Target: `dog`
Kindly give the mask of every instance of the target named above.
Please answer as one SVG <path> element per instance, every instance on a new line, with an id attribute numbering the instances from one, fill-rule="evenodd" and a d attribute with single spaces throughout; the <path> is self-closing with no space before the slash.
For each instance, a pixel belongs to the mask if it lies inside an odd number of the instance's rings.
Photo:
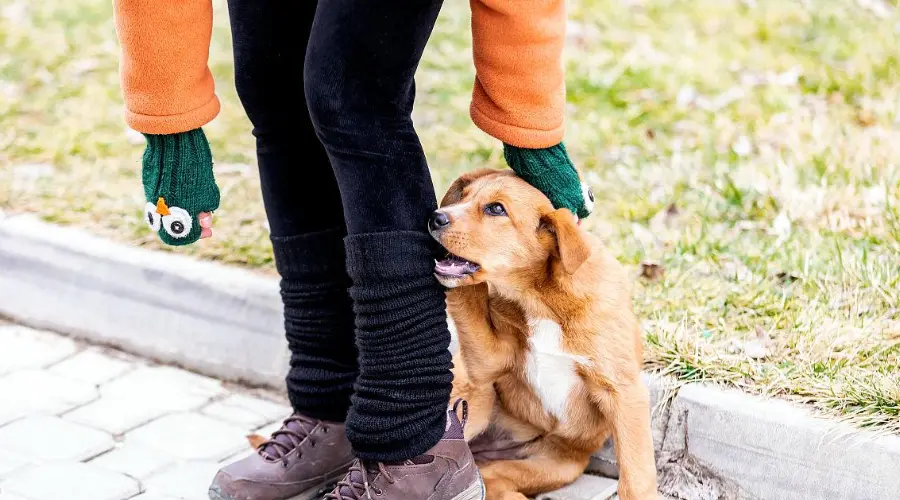
<path id="1" fill-rule="evenodd" d="M 658 498 L 648 392 L 640 377 L 642 353 L 639 325 L 633 309 L 629 280 L 624 269 L 596 237 L 580 228 L 574 215 L 566 209 L 555 210 L 544 195 L 511 172 L 485 169 L 463 175 L 450 186 L 438 210 L 429 217 L 429 233 L 449 254 L 435 263 L 435 276 L 447 289 L 448 311 L 458 333 L 459 348 L 454 358 L 454 383 L 451 401 L 460 398 L 469 402 L 468 424 L 465 431 L 485 482 L 488 500 L 520 500 L 570 484 L 584 472 L 591 455 L 613 436 L 620 473 L 618 495 L 623 500 L 649 500 Z"/>

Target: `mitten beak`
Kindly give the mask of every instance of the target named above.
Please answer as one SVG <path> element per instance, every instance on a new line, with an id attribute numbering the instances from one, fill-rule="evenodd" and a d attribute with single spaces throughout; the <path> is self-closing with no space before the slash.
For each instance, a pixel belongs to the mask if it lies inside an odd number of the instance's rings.
<path id="1" fill-rule="evenodd" d="M 156 206 L 156 213 L 162 216 L 166 216 L 170 215 L 170 211 L 163 197 L 159 197 Z"/>

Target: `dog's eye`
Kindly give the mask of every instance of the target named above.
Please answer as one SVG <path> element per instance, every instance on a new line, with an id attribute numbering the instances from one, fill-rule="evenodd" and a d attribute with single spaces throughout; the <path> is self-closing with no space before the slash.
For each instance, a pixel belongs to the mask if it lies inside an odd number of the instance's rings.
<path id="1" fill-rule="evenodd" d="M 505 209 L 502 204 L 498 203 L 492 203 L 485 206 L 484 211 L 487 215 L 496 216 L 506 216 L 507 214 Z"/>

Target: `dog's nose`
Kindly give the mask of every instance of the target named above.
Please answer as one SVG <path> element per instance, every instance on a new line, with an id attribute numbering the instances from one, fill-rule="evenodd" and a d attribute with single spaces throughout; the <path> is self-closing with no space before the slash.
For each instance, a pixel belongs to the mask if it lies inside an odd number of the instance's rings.
<path id="1" fill-rule="evenodd" d="M 434 211 L 429 220 L 429 228 L 435 231 L 442 229 L 450 224 L 450 220 L 448 216 L 444 213 L 440 211 Z"/>

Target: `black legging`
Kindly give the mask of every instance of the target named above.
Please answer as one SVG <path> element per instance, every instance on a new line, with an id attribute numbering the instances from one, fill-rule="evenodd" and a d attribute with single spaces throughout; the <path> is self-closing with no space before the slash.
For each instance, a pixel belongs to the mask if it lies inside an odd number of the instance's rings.
<path id="1" fill-rule="evenodd" d="M 427 217 L 436 207 L 435 195 L 420 142 L 412 126 L 411 114 L 415 93 L 414 74 L 440 9 L 442 0 L 329 0 L 318 3 L 274 0 L 229 0 L 234 45 L 236 85 L 241 101 L 254 127 L 263 197 L 271 229 L 276 265 L 281 275 L 287 337 L 292 355 L 287 387 L 294 410 L 313 417 L 347 422 L 348 435 L 358 456 L 370 460 L 395 461 L 419 455 L 436 443 L 443 433 L 451 381 L 444 294 L 432 276 L 434 245 L 425 231 Z"/>

